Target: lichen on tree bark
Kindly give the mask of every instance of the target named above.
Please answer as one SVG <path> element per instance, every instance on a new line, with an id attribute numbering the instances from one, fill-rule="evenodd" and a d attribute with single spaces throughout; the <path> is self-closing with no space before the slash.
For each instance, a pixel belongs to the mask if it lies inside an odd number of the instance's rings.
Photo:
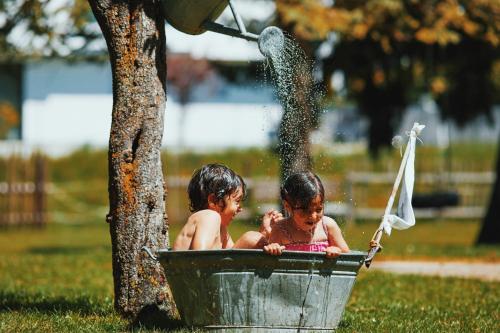
<path id="1" fill-rule="evenodd" d="M 107 219 L 109 223 L 112 243 L 113 272 L 116 310 L 125 317 L 135 319 L 150 312 L 161 312 L 171 319 L 175 311 L 163 270 L 159 263 L 150 259 L 141 250 L 142 246 L 147 246 L 153 251 L 168 247 L 168 220 L 165 209 L 165 193 L 160 155 L 166 97 L 166 48 L 164 22 L 159 1 L 128 1 L 88 0 L 106 40 L 111 63 L 113 82 L 113 106 L 108 158 L 109 164 L 109 189 L 110 209 Z"/>

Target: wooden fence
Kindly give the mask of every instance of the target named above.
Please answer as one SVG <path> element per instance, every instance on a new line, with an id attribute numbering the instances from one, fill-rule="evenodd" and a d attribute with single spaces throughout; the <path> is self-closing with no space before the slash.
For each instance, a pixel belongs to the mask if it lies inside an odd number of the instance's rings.
<path id="1" fill-rule="evenodd" d="M 18 154 L 0 159 L 0 227 L 12 225 L 31 225 L 44 226 L 47 221 L 47 191 L 48 185 L 46 173 L 47 161 L 41 154 L 33 154 L 28 157 Z M 352 221 L 363 219 L 380 219 L 392 189 L 395 173 L 353 172 L 344 177 L 331 177 L 321 176 L 326 190 L 327 204 L 325 208 L 326 214 Z M 443 190 L 457 192 L 459 199 L 458 205 L 437 207 L 415 208 L 416 218 L 436 218 L 475 219 L 483 216 L 490 197 L 491 190 L 495 175 L 491 172 L 455 172 L 453 173 L 421 173 L 416 175 L 415 194 L 430 193 Z M 249 196 L 242 213 L 237 217 L 241 219 L 253 219 L 272 208 L 278 208 L 279 192 L 279 183 L 276 177 L 246 179 L 249 190 Z M 166 178 L 168 188 L 167 209 L 171 221 L 184 221 L 189 214 L 186 189 L 190 177 L 175 177 L 171 176 Z M 98 191 L 105 191 L 105 187 Z"/>
<path id="2" fill-rule="evenodd" d="M 44 226 L 47 221 L 46 198 L 46 160 L 42 154 L 34 153 L 27 157 L 20 154 L 13 154 L 0 159 L 0 227 L 19 225 L 27 225 Z"/>
<path id="3" fill-rule="evenodd" d="M 462 219 L 481 218 L 485 213 L 485 209 L 488 204 L 495 175 L 491 172 L 454 172 L 452 173 L 425 173 L 416 175 L 414 191 L 414 195 L 434 197 L 438 195 L 456 195 L 458 202 L 449 205 L 436 203 L 428 205 L 428 207 L 414 208 L 416 218 L 443 218 Z M 347 211 L 351 218 L 367 219 L 382 216 L 393 186 L 396 177 L 396 173 L 359 173 L 353 172 L 348 175 L 347 180 L 348 190 L 354 202 Z"/>

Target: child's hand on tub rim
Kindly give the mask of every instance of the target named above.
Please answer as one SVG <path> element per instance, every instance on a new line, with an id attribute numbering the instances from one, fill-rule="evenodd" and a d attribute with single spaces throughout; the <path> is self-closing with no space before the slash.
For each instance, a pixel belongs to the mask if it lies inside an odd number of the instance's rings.
<path id="1" fill-rule="evenodd" d="M 331 246 L 327 247 L 325 251 L 326 251 L 326 257 L 330 258 L 334 258 L 339 256 L 342 252 L 342 250 L 338 247 L 334 246 Z"/>
<path id="2" fill-rule="evenodd" d="M 272 243 L 265 246 L 264 247 L 264 252 L 265 252 L 271 255 L 281 255 L 283 251 L 284 249 L 285 251 L 285 246 L 283 246 L 277 243 Z"/>

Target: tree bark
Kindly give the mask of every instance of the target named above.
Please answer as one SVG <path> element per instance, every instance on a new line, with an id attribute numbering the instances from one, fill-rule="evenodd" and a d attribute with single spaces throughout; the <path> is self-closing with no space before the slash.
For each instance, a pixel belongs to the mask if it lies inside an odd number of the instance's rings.
<path id="1" fill-rule="evenodd" d="M 488 209 L 486 214 L 482 222 L 481 230 L 477 239 L 477 244 L 500 244 L 500 176 L 500 137 L 498 143 L 498 147 L 496 167 L 496 179 L 493 187 L 490 201 Z"/>
<path id="2" fill-rule="evenodd" d="M 107 219 L 110 225 L 115 299 L 115 308 L 122 316 L 136 320 L 153 315 L 161 314 L 171 318 L 175 311 L 163 270 L 159 263 L 150 259 L 141 250 L 141 246 L 147 246 L 154 252 L 160 248 L 168 248 L 168 221 L 165 209 L 165 193 L 160 154 L 166 97 L 166 49 L 164 23 L 159 1 L 132 1 L 88 0 L 103 33 L 108 47 L 112 71 L 113 85 L 113 105 L 108 157 L 109 169 L 109 181 L 108 185 L 110 209 Z"/>

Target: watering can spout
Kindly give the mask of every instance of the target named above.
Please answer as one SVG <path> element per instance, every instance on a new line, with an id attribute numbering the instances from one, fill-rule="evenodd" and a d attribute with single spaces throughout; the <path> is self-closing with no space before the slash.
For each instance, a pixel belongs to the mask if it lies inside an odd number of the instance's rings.
<path id="1" fill-rule="evenodd" d="M 208 30 L 213 32 L 220 33 L 258 43 L 259 49 L 264 56 L 268 57 L 280 51 L 284 45 L 284 36 L 282 30 L 276 27 L 268 27 L 259 35 L 247 32 L 243 22 L 234 5 L 230 0 L 161 0 L 164 16 L 166 20 L 176 29 L 186 33 L 195 35 L 203 33 Z M 227 6 L 229 5 L 238 28 L 238 29 L 231 28 L 215 22 Z"/>
<path id="2" fill-rule="evenodd" d="M 273 26 L 269 26 L 263 30 L 259 36 L 258 41 L 259 50 L 264 56 L 269 57 L 277 56 L 279 54 L 283 51 L 285 44 L 285 38 L 282 30 L 277 27 Z"/>

